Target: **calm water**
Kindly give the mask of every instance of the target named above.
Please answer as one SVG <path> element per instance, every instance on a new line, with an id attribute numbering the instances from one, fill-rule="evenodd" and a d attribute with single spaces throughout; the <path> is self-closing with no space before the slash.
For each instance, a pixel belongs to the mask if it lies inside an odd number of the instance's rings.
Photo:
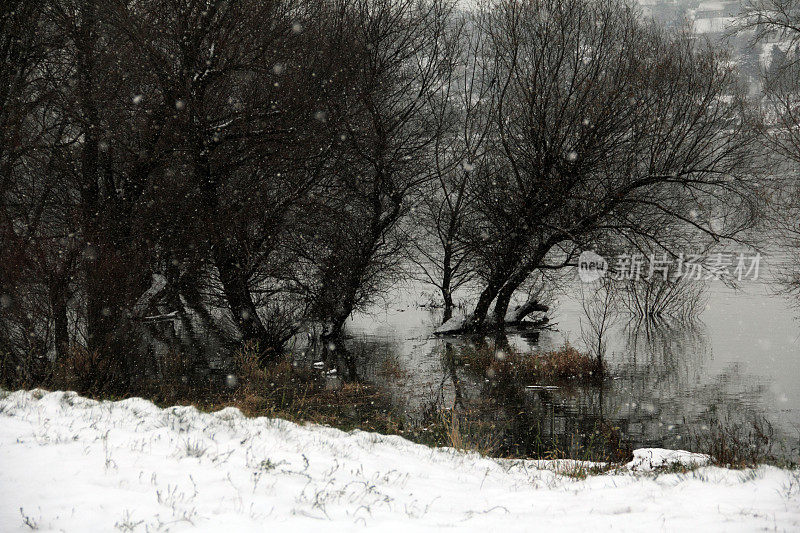
<path id="1" fill-rule="evenodd" d="M 785 448 L 775 452 L 796 457 L 800 439 L 800 323 L 791 299 L 776 294 L 770 275 L 779 267 L 763 258 L 760 281 L 744 281 L 736 291 L 716 281 L 709 286 L 708 303 L 699 320 L 691 324 L 664 323 L 656 327 L 638 327 L 621 316 L 610 336 L 607 356 L 611 377 L 603 387 L 546 388 L 523 383 L 511 393 L 446 362 L 446 343 L 469 342 L 464 339 L 438 339 L 431 334 L 441 321 L 440 312 L 420 307 L 426 287 L 412 286 L 395 291 L 389 303 L 353 317 L 348 326 L 348 348 L 357 358 L 359 376 L 386 389 L 412 420 L 421 417 L 430 407 L 479 406 L 497 423 L 506 451 L 529 454 L 537 441 L 590 434 L 599 421 L 617 427 L 625 444 L 632 446 L 692 447 L 688 440 L 705 432 L 714 421 L 743 422 L 766 420 L 774 427 L 774 440 Z M 508 334 L 512 345 L 525 350 L 548 349 L 569 340 L 580 347 L 580 319 L 583 314 L 579 300 L 569 292 L 560 297 L 550 315 L 556 329 L 528 339 L 519 334 Z M 385 373 L 387 358 L 399 363 L 403 373 Z"/>

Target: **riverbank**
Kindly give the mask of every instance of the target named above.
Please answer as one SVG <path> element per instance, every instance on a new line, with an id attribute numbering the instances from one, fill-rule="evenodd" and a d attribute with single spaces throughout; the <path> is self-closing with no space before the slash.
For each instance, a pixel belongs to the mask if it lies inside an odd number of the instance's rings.
<path id="1" fill-rule="evenodd" d="M 367 526 L 385 530 L 481 529 L 536 530 L 558 527 L 562 530 L 604 529 L 750 531 L 757 529 L 797 530 L 800 525 L 800 473 L 767 465 L 737 471 L 703 464 L 708 460 L 701 455 L 655 450 L 636 450 L 636 461 L 614 467 L 570 461 L 496 460 L 447 448 L 433 449 L 398 437 L 355 431 L 348 433 L 317 425 L 298 425 L 281 419 L 249 418 L 232 408 L 206 414 L 192 407 L 160 408 L 142 398 L 103 403 L 62 392 L 22 391 L 1 394 L 0 413 L 0 524 L 4 531 L 28 530 L 107 531 L 116 528 L 123 531 L 165 530 L 176 531 L 263 530 L 265 523 L 290 527 L 294 530 L 352 530 Z M 581 468 L 595 475 L 575 476 Z"/>

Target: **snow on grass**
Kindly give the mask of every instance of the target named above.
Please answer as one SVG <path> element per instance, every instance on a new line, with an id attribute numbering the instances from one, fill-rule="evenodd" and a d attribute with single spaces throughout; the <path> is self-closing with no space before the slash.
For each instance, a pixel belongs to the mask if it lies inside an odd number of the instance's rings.
<path id="1" fill-rule="evenodd" d="M 209 415 L 187 406 L 161 409 L 142 399 L 98 403 L 70 393 L 34 391 L 0 392 L 0 531 L 40 531 L 262 531 L 276 526 L 288 531 L 359 530 L 366 526 L 384 531 L 483 530 L 523 531 L 556 529 L 562 531 L 590 529 L 744 531 L 759 529 L 800 530 L 800 485 L 797 473 L 766 466 L 753 470 L 734 471 L 703 465 L 705 456 L 665 450 L 637 450 L 635 461 L 625 467 L 580 480 L 563 474 L 581 466 L 577 462 L 493 460 L 448 449 L 432 449 L 401 438 L 357 431 L 349 433 L 314 425 L 301 426 L 281 419 L 247 418 L 231 407 Z M 682 473 L 648 473 L 644 471 L 676 461 L 696 465 Z"/>
<path id="2" fill-rule="evenodd" d="M 638 449 L 633 452 L 634 458 L 631 462 L 626 465 L 628 469 L 641 472 L 651 472 L 678 464 L 689 468 L 703 466 L 709 464 L 710 460 L 709 456 L 702 454 L 688 452 L 680 450 L 674 450 L 654 448 Z"/>

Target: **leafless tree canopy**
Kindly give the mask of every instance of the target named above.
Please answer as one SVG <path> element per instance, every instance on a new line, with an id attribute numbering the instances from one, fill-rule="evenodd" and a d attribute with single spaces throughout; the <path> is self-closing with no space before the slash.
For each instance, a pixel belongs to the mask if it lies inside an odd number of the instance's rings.
<path id="1" fill-rule="evenodd" d="M 142 334 L 164 319 L 181 327 L 179 342 L 195 368 L 209 368 L 207 344 L 222 352 L 242 342 L 258 343 L 263 365 L 272 361 L 299 332 L 319 326 L 326 339 L 337 339 L 351 313 L 364 309 L 403 276 L 421 277 L 439 288 L 449 317 L 456 289 L 478 290 L 471 324 L 480 327 L 494 304 L 495 322 L 502 323 L 517 290 L 539 295 L 538 280 L 573 263 L 581 249 L 615 250 L 625 246 L 673 253 L 686 243 L 736 238 L 752 223 L 758 204 L 751 170 L 759 134 L 724 53 L 684 32 L 658 29 L 622 0 L 494 0 L 466 13 L 447 0 L 6 0 L 0 7 L 0 242 L 2 254 L 0 350 L 19 379 L 45 379 L 50 364 L 78 345 L 103 360 L 107 380 L 123 387 L 150 370 Z"/>
<path id="2" fill-rule="evenodd" d="M 712 239 L 734 237 L 752 222 L 758 202 L 751 194 L 757 133 L 737 85 L 737 78 L 722 53 L 682 32 L 674 33 L 641 22 L 633 9 L 619 2 L 507 2 L 502 2 L 481 16 L 490 44 L 486 53 L 492 62 L 493 146 L 484 163 L 492 179 L 481 180 L 477 239 L 483 239 L 479 261 L 486 281 L 473 318 L 479 324 L 494 300 L 496 320 L 503 318 L 513 291 L 534 271 L 571 262 L 579 248 L 612 247 L 621 243 L 675 252 L 676 244 L 687 239 L 686 227 Z"/>
<path id="3" fill-rule="evenodd" d="M 800 54 L 800 3 L 795 0 L 755 0 L 747 4 L 739 20 L 737 30 L 750 38 L 754 45 L 763 44 L 770 47 L 769 65 L 762 69 L 764 113 L 767 117 L 763 133 L 763 139 L 771 154 L 768 188 L 769 208 L 765 213 L 776 238 L 771 244 L 779 246 L 778 250 L 787 253 L 787 267 L 779 275 L 788 291 L 796 294 L 800 288 L 800 273 L 790 265 L 797 263 L 800 247 L 800 233 L 797 222 L 800 211 L 800 189 L 797 185 L 798 165 L 800 161 Z"/>

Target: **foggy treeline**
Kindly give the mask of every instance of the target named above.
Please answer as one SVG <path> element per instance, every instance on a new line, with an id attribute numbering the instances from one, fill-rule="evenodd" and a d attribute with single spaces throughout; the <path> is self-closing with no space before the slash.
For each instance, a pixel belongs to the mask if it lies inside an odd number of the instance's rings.
<path id="1" fill-rule="evenodd" d="M 213 334 L 225 348 L 257 342 L 262 364 L 269 365 L 298 333 L 314 330 L 327 342 L 338 338 L 348 318 L 402 279 L 420 278 L 436 287 L 449 318 L 456 289 L 473 295 L 469 326 L 503 323 L 514 295 L 533 293 L 542 275 L 573 264 L 582 249 L 610 253 L 625 248 L 673 255 L 699 243 L 738 238 L 757 221 L 764 195 L 761 184 L 763 135 L 758 107 L 747 100 L 740 76 L 724 50 L 693 36 L 688 29 L 666 29 L 645 20 L 634 5 L 618 0 L 493 0 L 467 10 L 441 0 L 5 0 L 0 8 L 0 342 L 5 375 L 21 381 L 45 380 L 53 363 L 79 348 L 105 362 L 106 378 L 124 386 L 145 373 L 141 335 L 155 316 L 183 323 L 183 346 L 204 366 L 202 340 Z"/>

